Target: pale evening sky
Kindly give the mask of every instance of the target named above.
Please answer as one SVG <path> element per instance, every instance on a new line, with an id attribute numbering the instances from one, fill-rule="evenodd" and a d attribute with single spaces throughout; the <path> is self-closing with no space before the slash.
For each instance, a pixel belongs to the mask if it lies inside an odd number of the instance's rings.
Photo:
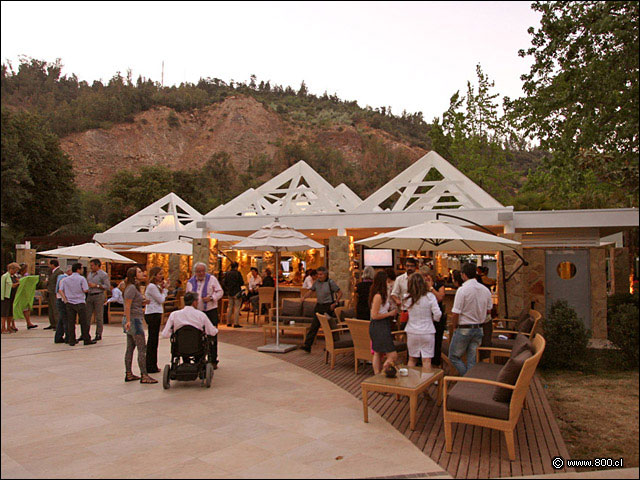
<path id="1" fill-rule="evenodd" d="M 81 81 L 108 80 L 117 72 L 132 69 L 134 80 L 140 75 L 160 82 L 161 62 L 165 62 L 165 86 L 186 81 L 197 82 L 200 77 L 216 77 L 223 80 L 248 81 L 251 73 L 263 80 L 297 89 L 303 78 L 312 94 L 335 93 L 342 99 L 357 100 L 359 105 L 376 107 L 390 105 L 394 113 L 422 111 L 427 122 L 442 114 L 455 90 L 466 90 L 466 80 L 475 81 L 475 66 L 479 61 L 488 77 L 496 82 L 495 92 L 515 98 L 522 95 L 520 75 L 529 71 L 531 60 L 518 57 L 517 50 L 531 46 L 528 26 L 539 27 L 540 14 L 531 10 L 529 2 L 315 2 L 311 3 L 275 2 L 239 3 L 229 2 L 26 2 L 3 1 L 1 5 L 1 58 L 17 66 L 20 54 L 50 62 L 60 57 L 64 66 L 63 74 L 75 73 Z"/>

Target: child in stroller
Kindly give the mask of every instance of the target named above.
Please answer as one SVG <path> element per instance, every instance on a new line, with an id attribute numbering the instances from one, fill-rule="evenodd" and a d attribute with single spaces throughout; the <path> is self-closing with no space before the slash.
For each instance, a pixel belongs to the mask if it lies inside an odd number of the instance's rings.
<path id="1" fill-rule="evenodd" d="M 197 309 L 198 294 L 194 292 L 189 292 L 184 295 L 185 308 L 172 312 L 162 332 L 162 337 L 171 337 L 171 363 L 165 366 L 163 374 L 163 388 L 170 388 L 170 380 L 191 381 L 201 379 L 206 386 L 210 387 L 213 374 L 213 365 L 210 356 L 210 337 L 217 335 L 218 331 L 205 314 Z"/>

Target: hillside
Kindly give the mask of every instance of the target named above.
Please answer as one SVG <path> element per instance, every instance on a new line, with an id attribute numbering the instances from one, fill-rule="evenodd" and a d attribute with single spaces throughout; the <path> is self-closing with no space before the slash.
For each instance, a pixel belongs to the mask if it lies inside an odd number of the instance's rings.
<path id="1" fill-rule="evenodd" d="M 234 94 L 221 102 L 187 112 L 177 112 L 170 108 L 161 106 L 136 114 L 131 122 L 116 124 L 107 129 L 93 129 L 61 137 L 61 147 L 72 159 L 77 185 L 82 189 L 95 190 L 120 170 L 155 165 L 164 166 L 172 170 L 199 169 L 216 153 L 227 152 L 235 171 L 250 172 L 254 164 L 260 161 L 268 163 L 270 168 L 262 176 L 266 179 L 286 166 L 283 150 L 284 146 L 315 144 L 339 154 L 357 173 L 373 149 L 379 146 L 404 158 L 410 163 L 426 153 L 425 149 L 409 145 L 380 130 L 367 127 L 363 122 L 359 125 L 332 125 L 321 127 L 291 121 L 249 96 Z M 354 189 L 364 181 L 356 175 Z M 233 172 L 221 172 L 228 175 Z"/>

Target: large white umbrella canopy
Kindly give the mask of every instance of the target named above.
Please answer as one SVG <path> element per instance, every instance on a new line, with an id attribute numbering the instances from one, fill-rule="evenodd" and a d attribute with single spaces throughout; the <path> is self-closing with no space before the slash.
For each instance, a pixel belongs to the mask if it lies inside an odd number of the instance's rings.
<path id="1" fill-rule="evenodd" d="M 372 248 L 382 248 L 411 250 L 440 251 L 463 253 L 470 252 L 485 253 L 499 251 L 511 251 L 521 244 L 516 241 L 492 235 L 451 223 L 438 220 L 433 220 L 421 224 L 384 233 L 354 242 Z"/>
<path id="2" fill-rule="evenodd" d="M 128 252 L 145 253 L 192 255 L 192 248 L 193 250 L 192 242 L 181 240 L 174 240 L 171 241 L 148 245 L 140 247 L 137 247 L 127 250 Z"/>
<path id="3" fill-rule="evenodd" d="M 134 261 L 117 253 L 105 248 L 98 244 L 94 243 L 84 243 L 84 244 L 61 248 L 37 253 L 41 255 L 63 258 L 92 259 L 98 259 L 104 262 L 131 263 L 135 263 Z"/>
<path id="4" fill-rule="evenodd" d="M 233 249 L 240 250 L 272 251 L 276 253 L 276 266 L 278 265 L 279 259 L 279 253 L 282 251 L 299 251 L 324 248 L 324 246 L 301 233 L 279 222 L 277 217 L 274 222 L 266 225 L 232 247 Z M 279 344 L 279 310 L 278 277 L 276 268 L 275 276 L 276 306 L 276 344 L 259 347 L 260 351 L 284 353 L 295 348 L 294 345 Z"/>
<path id="5" fill-rule="evenodd" d="M 318 248 L 324 248 L 323 245 L 311 239 L 305 235 L 281 223 L 277 220 L 262 227 L 258 230 L 233 246 L 232 249 L 266 251 L 300 251 Z"/>

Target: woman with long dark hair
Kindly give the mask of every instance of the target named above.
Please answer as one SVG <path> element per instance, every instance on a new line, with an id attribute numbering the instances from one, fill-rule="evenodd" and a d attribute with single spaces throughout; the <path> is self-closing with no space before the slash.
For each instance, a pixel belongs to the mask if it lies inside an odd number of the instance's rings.
<path id="1" fill-rule="evenodd" d="M 160 327 L 163 311 L 163 304 L 168 293 L 167 286 L 162 268 L 158 266 L 154 266 L 149 270 L 148 281 L 148 285 L 145 291 L 145 297 L 150 302 L 146 305 L 144 318 L 148 326 L 148 341 L 146 349 L 146 364 L 148 373 L 156 373 L 160 371 L 157 365 L 157 355 Z"/>
<path id="2" fill-rule="evenodd" d="M 125 367 L 126 371 L 125 382 L 129 382 L 138 380 L 142 383 L 149 384 L 157 383 L 157 381 L 148 375 L 146 365 L 146 350 L 144 330 L 142 321 L 144 313 L 143 306 L 149 300 L 145 300 L 139 290 L 138 286 L 140 282 L 144 281 L 145 276 L 141 269 L 137 267 L 130 267 L 126 273 L 124 297 L 124 305 L 125 315 L 123 319 L 123 327 L 124 331 L 127 335 L 127 348 L 125 354 Z M 134 375 L 132 371 L 133 350 L 138 348 L 138 363 L 141 373 L 141 377 Z"/>
<path id="3" fill-rule="evenodd" d="M 388 293 L 388 277 L 385 271 L 378 271 L 375 276 L 369 292 L 370 318 L 369 332 L 372 344 L 373 358 L 372 363 L 375 375 L 379 373 L 389 364 L 396 362 L 398 357 L 391 331 L 391 318 L 395 317 L 396 313 L 395 307 L 392 307 Z M 383 366 L 382 359 L 386 355 L 386 359 Z"/>

